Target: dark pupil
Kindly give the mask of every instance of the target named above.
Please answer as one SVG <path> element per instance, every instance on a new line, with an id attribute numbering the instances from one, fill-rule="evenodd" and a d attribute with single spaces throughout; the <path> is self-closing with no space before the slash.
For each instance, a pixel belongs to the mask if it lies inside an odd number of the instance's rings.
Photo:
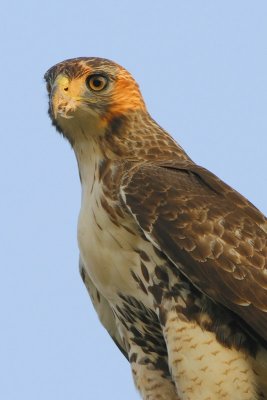
<path id="1" fill-rule="evenodd" d="M 98 88 L 99 87 L 102 85 L 102 81 L 100 79 L 96 78 L 93 80 L 93 85 Z"/>

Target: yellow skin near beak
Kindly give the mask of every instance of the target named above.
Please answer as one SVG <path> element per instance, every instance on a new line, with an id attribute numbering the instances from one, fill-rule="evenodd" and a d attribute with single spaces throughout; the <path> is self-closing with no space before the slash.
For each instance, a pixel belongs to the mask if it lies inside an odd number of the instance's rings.
<path id="1" fill-rule="evenodd" d="M 68 88 L 69 83 L 69 79 L 64 75 L 60 74 L 56 79 L 55 84 L 64 89 L 64 88 Z"/>
<path id="2" fill-rule="evenodd" d="M 83 86 L 82 84 L 84 79 L 82 78 L 74 80 L 71 80 L 63 74 L 59 74 L 56 79 L 53 85 L 51 93 L 51 102 L 53 113 L 55 120 L 59 116 L 63 118 L 68 119 L 73 118 L 73 115 L 70 115 L 76 110 L 79 103 L 81 107 L 81 101 L 86 101 L 85 97 L 81 95 L 81 89 Z"/>

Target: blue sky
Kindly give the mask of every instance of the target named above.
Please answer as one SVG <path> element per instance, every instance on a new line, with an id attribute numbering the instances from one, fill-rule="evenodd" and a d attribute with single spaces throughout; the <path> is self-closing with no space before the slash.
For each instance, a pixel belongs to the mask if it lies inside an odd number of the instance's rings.
<path id="1" fill-rule="evenodd" d="M 129 69 L 139 83 L 149 110 L 153 117 L 174 136 L 196 162 L 208 168 L 245 195 L 266 214 L 267 184 L 266 173 L 267 123 L 266 116 L 267 94 L 267 4 L 266 0 L 184 1 L 115 1 L 53 1 L 37 2 L 26 0 L 22 2 L 9 1 L 1 4 L 1 133 L 0 137 L 1 165 L 1 226 L 0 230 L 2 250 L 0 292 L 0 398 L 7 400 L 74 400 L 103 399 L 134 400 L 139 398 L 132 382 L 129 366 L 100 325 L 79 276 L 76 224 L 80 201 L 80 188 L 75 158 L 68 143 L 56 133 L 47 116 L 47 99 L 42 76 L 49 67 L 64 59 L 79 56 L 100 56 L 112 59 Z"/>

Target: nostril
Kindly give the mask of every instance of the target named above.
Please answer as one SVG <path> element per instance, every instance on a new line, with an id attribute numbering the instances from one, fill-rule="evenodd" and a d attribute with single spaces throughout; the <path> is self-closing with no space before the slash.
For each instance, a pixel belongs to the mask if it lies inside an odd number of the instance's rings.
<path id="1" fill-rule="evenodd" d="M 68 91 L 68 87 L 66 87 L 65 86 L 64 91 Z"/>

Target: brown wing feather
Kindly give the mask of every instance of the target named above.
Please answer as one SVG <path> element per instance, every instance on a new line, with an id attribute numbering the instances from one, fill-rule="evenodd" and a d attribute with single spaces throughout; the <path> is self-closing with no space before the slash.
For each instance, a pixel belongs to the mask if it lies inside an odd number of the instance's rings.
<path id="1" fill-rule="evenodd" d="M 239 315 L 261 336 L 267 341 L 267 246 L 266 219 L 263 214 L 243 197 L 206 170 L 188 162 L 176 163 L 161 165 L 145 165 L 133 169 L 124 179 L 122 189 L 122 196 L 128 208 L 135 217 L 148 238 L 153 241 L 192 283 L 214 300 L 224 305 Z"/>

